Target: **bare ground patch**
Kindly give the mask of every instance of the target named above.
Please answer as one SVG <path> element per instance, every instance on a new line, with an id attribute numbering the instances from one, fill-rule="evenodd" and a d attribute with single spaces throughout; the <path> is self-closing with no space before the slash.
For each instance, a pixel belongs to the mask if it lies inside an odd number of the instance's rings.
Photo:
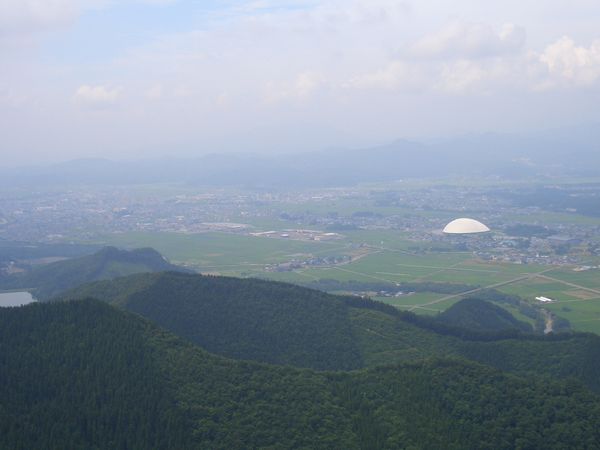
<path id="1" fill-rule="evenodd" d="M 581 289 L 575 289 L 573 290 L 565 291 L 565 294 L 578 299 L 587 300 L 598 298 L 598 294 L 593 292 Z"/>

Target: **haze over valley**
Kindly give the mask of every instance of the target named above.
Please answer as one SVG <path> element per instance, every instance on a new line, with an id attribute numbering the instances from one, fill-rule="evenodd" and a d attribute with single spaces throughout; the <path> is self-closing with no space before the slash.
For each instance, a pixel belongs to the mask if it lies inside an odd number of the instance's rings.
<path id="1" fill-rule="evenodd" d="M 166 0 L 2 0 L 0 14 L 0 449 L 33 449 L 593 449 L 600 448 L 600 70 L 599 3 L 590 0 L 506 1 L 502 3 L 375 0 L 202 1 Z"/>

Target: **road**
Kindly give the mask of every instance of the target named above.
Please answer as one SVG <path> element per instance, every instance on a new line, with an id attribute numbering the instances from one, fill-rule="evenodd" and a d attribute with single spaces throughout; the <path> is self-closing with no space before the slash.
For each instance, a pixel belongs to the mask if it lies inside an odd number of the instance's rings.
<path id="1" fill-rule="evenodd" d="M 415 305 L 410 308 L 409 311 L 432 305 L 456 298 L 459 298 L 464 296 L 473 294 L 484 290 L 496 288 L 522 281 L 539 277 L 548 272 L 555 270 L 555 267 L 551 267 L 540 272 L 523 275 L 510 280 L 501 282 L 470 290 L 455 294 L 450 295 L 419 305 Z"/>

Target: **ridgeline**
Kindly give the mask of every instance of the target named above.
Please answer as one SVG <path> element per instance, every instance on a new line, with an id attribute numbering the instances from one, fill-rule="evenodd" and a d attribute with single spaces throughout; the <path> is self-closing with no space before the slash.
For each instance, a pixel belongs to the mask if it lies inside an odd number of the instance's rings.
<path id="1" fill-rule="evenodd" d="M 465 358 L 520 375 L 553 378 L 576 378 L 594 390 L 600 391 L 600 337 L 592 334 L 570 333 L 545 336 L 522 332 L 517 326 L 483 331 L 482 324 L 467 328 L 441 320 L 399 311 L 385 304 L 352 296 L 338 296 L 279 282 L 177 273 L 136 274 L 115 280 L 91 283 L 68 292 L 61 299 L 97 298 L 143 316 L 175 334 L 213 353 L 230 358 L 321 370 L 347 370 L 451 356 Z M 487 322 L 507 319 L 503 316 L 484 316 Z M 494 305 L 484 307 L 496 313 Z M 473 324 L 472 313 L 467 322 Z"/>

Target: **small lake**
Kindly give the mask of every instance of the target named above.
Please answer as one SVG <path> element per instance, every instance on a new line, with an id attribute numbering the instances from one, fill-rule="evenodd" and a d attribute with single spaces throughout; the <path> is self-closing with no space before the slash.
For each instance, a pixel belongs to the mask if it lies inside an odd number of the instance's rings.
<path id="1" fill-rule="evenodd" d="M 22 306 L 36 301 L 29 292 L 0 292 L 0 307 L 9 307 Z"/>

